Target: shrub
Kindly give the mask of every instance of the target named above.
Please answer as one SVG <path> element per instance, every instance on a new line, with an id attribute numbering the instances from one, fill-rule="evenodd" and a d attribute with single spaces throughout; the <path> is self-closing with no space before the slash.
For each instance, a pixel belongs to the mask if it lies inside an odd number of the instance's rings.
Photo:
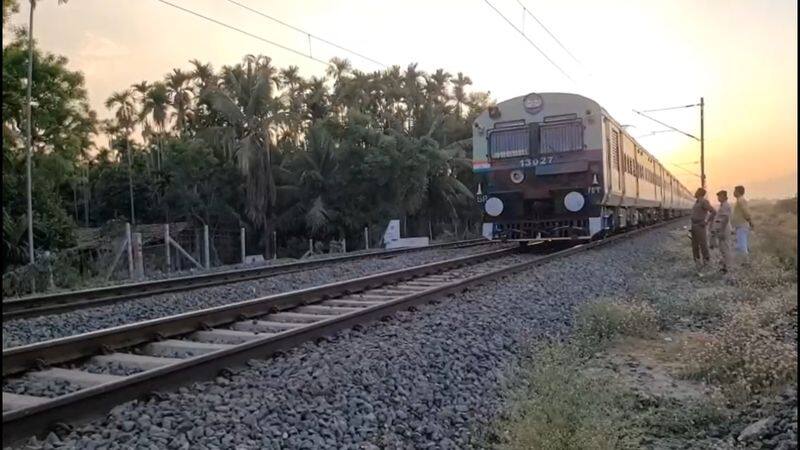
<path id="1" fill-rule="evenodd" d="M 580 347 L 588 351 L 597 351 L 610 343 L 619 336 L 651 337 L 659 330 L 658 316 L 654 308 L 641 301 L 622 302 L 612 301 L 599 301 L 582 305 L 576 315 L 576 324 L 575 337 Z"/>
<path id="2" fill-rule="evenodd" d="M 690 376 L 721 384 L 729 398 L 735 401 L 745 399 L 755 394 L 770 392 L 796 380 L 797 376 L 797 351 L 796 344 L 788 340 L 784 332 L 787 326 L 783 325 L 793 320 L 796 334 L 796 317 L 792 319 L 796 312 L 796 293 L 794 299 L 775 299 L 764 302 L 755 307 L 743 304 L 738 311 L 730 316 L 719 329 L 696 349 L 689 351 L 690 366 L 686 374 Z"/>
<path id="3" fill-rule="evenodd" d="M 768 257 L 775 259 L 780 267 L 796 275 L 797 265 L 797 228 L 798 224 L 796 214 L 781 213 L 783 214 L 774 214 L 768 221 L 763 224 L 757 224 L 759 227 L 754 234 L 754 247 L 757 253 L 762 253 Z"/>
<path id="4" fill-rule="evenodd" d="M 585 375 L 579 358 L 573 347 L 565 345 L 552 345 L 537 353 L 535 363 L 529 368 L 527 380 L 529 388 L 518 396 L 526 400 L 517 403 L 512 415 L 513 419 L 507 425 L 507 447 L 513 449 L 594 449 L 599 450 L 637 448 L 638 432 L 630 426 L 624 415 L 634 407 L 632 397 L 624 395 L 619 387 L 609 383 L 607 379 L 599 380 L 591 379 Z"/>

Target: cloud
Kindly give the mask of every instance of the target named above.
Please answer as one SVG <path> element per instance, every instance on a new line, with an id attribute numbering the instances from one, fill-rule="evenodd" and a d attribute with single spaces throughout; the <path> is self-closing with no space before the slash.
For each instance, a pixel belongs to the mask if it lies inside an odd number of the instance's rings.
<path id="1" fill-rule="evenodd" d="M 78 53 L 81 58 L 104 59 L 108 59 L 117 58 L 129 55 L 130 51 L 127 47 L 123 46 L 108 38 L 95 35 L 93 32 L 85 31 L 83 41 Z"/>

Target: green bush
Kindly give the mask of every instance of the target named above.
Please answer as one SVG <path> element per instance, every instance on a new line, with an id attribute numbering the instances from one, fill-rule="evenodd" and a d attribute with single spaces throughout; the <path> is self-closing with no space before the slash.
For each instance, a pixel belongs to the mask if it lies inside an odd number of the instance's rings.
<path id="1" fill-rule="evenodd" d="M 700 347 L 689 351 L 690 366 L 686 371 L 686 375 L 722 385 L 729 398 L 743 401 L 755 394 L 768 393 L 797 380 L 797 345 L 787 337 L 785 331 L 794 328 L 794 338 L 797 330 L 797 298 L 795 293 L 793 298 L 789 295 L 785 297 L 774 298 L 753 306 L 741 304 L 737 311 L 731 314 L 720 328 L 701 343 Z"/>
<path id="2" fill-rule="evenodd" d="M 633 408 L 633 398 L 623 394 L 621 389 L 605 380 L 596 380 L 584 375 L 581 360 L 573 346 L 554 345 L 537 352 L 535 361 L 528 370 L 528 388 L 517 397 L 526 399 L 518 403 L 511 414 L 512 418 L 505 426 L 507 441 L 504 446 L 510 449 L 532 449 L 595 450 L 637 448 L 638 434 L 625 419 L 625 414 Z"/>
<path id="3" fill-rule="evenodd" d="M 622 302 L 616 301 L 599 301 L 582 305 L 576 315 L 576 324 L 575 337 L 580 347 L 588 351 L 596 351 L 605 347 L 619 336 L 651 337 L 660 329 L 656 310 L 646 303 L 639 301 Z"/>

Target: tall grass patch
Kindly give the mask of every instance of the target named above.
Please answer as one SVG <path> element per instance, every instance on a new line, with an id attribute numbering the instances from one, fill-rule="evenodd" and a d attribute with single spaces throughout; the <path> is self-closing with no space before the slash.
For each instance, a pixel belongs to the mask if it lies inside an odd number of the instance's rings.
<path id="1" fill-rule="evenodd" d="M 735 313 L 730 314 L 720 327 L 697 347 L 687 350 L 689 364 L 684 375 L 721 385 L 727 396 L 734 401 L 744 401 L 756 394 L 771 393 L 790 383 L 794 383 L 797 378 L 797 348 L 792 336 L 796 337 L 797 321 L 796 315 L 797 298 L 795 293 L 774 298 L 755 305 L 741 305 Z"/>
<path id="2" fill-rule="evenodd" d="M 558 344 L 542 348 L 537 354 L 535 362 L 527 368 L 527 387 L 517 396 L 523 400 L 515 404 L 511 413 L 512 418 L 505 426 L 507 439 L 503 447 L 510 449 L 609 450 L 616 449 L 637 448 L 638 431 L 630 426 L 625 416 L 635 405 L 632 397 L 624 394 L 621 388 L 605 379 L 592 379 L 584 374 L 583 361 L 574 345 Z"/>
<path id="3" fill-rule="evenodd" d="M 659 324 L 657 312 L 651 305 L 639 300 L 629 301 L 600 301 L 584 304 L 577 311 L 576 318 L 575 341 L 579 348 L 588 352 L 600 351 L 611 344 L 620 336 L 628 336 L 646 338 L 654 336 L 659 331 Z"/>

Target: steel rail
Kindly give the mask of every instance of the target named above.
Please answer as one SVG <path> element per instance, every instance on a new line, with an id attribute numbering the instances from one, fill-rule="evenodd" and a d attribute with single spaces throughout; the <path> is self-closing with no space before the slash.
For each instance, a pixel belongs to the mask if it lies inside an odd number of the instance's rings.
<path id="1" fill-rule="evenodd" d="M 352 293 L 371 290 L 378 292 L 394 291 L 400 294 L 379 302 L 365 302 L 363 308 L 353 308 L 340 314 L 320 316 L 319 320 L 300 324 L 281 332 L 254 337 L 241 343 L 153 368 L 106 383 L 3 413 L 3 446 L 35 433 L 40 433 L 55 423 L 89 418 L 102 413 L 110 407 L 149 392 L 173 387 L 191 380 L 213 377 L 223 368 L 241 364 L 253 358 L 263 358 L 311 339 L 329 335 L 345 328 L 389 315 L 394 312 L 449 294 L 458 292 L 491 279 L 500 278 L 561 258 L 614 242 L 676 221 L 672 220 L 538 257 L 534 259 L 499 267 L 491 267 L 483 272 L 449 279 L 443 273 L 479 263 L 496 260 L 513 253 L 517 249 L 503 249 L 331 284 L 170 317 L 9 349 L 3 351 L 3 375 L 39 369 L 44 365 L 74 360 L 96 354 L 102 354 L 144 343 L 148 339 L 160 340 L 228 324 L 249 324 L 254 317 L 277 314 L 292 308 L 322 308 L 325 303 L 348 303 L 342 299 L 330 300 L 339 296 L 351 296 L 350 302 L 359 302 Z M 387 289 L 378 289 L 392 283 L 400 285 Z"/>
<path id="2" fill-rule="evenodd" d="M 322 258 L 285 264 L 222 271 L 190 276 L 186 276 L 103 287 L 2 300 L 2 320 L 31 317 L 62 312 L 125 300 L 171 292 L 189 290 L 298 272 L 330 264 L 377 257 L 390 257 L 395 255 L 432 249 L 459 248 L 489 244 L 495 242 L 481 238 L 468 240 L 436 244 L 428 246 L 356 253 L 348 255 Z"/>

